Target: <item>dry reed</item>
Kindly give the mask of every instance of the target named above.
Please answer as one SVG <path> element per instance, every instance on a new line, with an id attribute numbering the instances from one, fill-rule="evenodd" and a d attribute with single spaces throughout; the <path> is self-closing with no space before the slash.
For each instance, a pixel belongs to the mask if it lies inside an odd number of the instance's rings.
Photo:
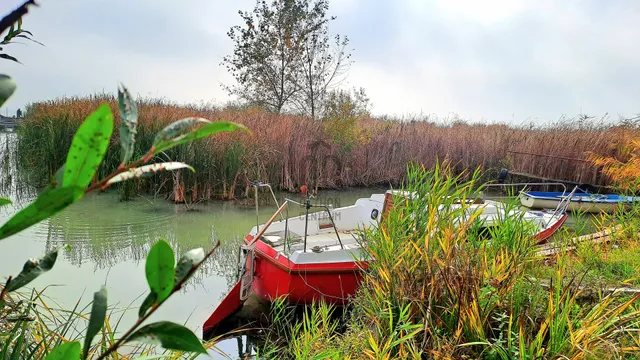
<path id="1" fill-rule="evenodd" d="M 251 180 L 266 181 L 278 188 L 293 191 L 303 184 L 318 188 L 328 188 L 398 184 L 403 180 L 408 162 L 419 162 L 431 168 L 438 159 L 452 161 L 459 172 L 464 169 L 481 167 L 493 175 L 502 167 L 543 177 L 579 182 L 588 182 L 599 185 L 608 183 L 591 164 L 587 162 L 519 154 L 510 151 L 543 154 L 585 159 L 587 150 L 602 155 L 615 155 L 617 139 L 622 131 L 638 131 L 627 127 L 586 127 L 579 123 L 566 123 L 534 128 L 508 126 L 503 124 L 470 124 L 459 122 L 446 126 L 423 121 L 392 121 L 369 118 L 361 121 L 358 126 L 368 134 L 366 141 L 346 150 L 335 144 L 325 130 L 323 123 L 297 116 L 269 114 L 258 109 L 232 110 L 201 106 L 182 106 L 161 100 L 140 99 L 139 150 L 149 146 L 155 133 L 170 122 L 187 117 L 203 117 L 212 120 L 226 120 L 244 124 L 253 132 L 253 136 L 235 133 L 222 134 L 167 153 L 171 159 L 187 162 L 195 167 L 197 174 L 182 173 L 178 177 L 166 174 L 132 183 L 124 192 L 132 194 L 145 191 L 173 193 L 176 200 L 194 201 L 215 198 L 232 198 L 245 192 Z M 18 150 L 22 168 L 30 169 L 29 179 L 41 186 L 63 162 L 73 134 L 83 119 L 105 100 L 117 115 L 117 100 L 108 94 L 85 97 L 64 98 L 32 104 L 27 108 L 26 119 L 18 132 Z M 101 172 L 111 172 L 119 163 L 119 144 L 115 134 Z"/>

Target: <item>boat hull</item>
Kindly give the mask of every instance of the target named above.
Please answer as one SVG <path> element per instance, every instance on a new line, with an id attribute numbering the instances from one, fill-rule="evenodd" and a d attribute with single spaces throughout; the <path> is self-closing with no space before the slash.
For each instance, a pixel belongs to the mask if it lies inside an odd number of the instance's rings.
<path id="1" fill-rule="evenodd" d="M 620 207 L 620 203 L 612 203 L 576 201 L 571 201 L 566 210 L 573 212 L 598 213 L 604 212 L 607 213 L 613 213 Z M 521 198 L 521 204 L 526 207 L 534 209 L 555 209 L 561 200 L 546 199 L 523 195 Z"/>
<path id="2" fill-rule="evenodd" d="M 293 263 L 283 256 L 279 256 L 275 250 L 262 242 L 257 241 L 255 251 L 255 269 L 252 289 L 256 295 L 268 301 L 272 301 L 281 297 L 286 296 L 288 302 L 296 304 L 309 304 L 323 300 L 328 303 L 344 305 L 354 296 L 361 283 L 363 275 L 362 271 L 369 264 L 365 261 L 357 262 L 298 264 Z"/>

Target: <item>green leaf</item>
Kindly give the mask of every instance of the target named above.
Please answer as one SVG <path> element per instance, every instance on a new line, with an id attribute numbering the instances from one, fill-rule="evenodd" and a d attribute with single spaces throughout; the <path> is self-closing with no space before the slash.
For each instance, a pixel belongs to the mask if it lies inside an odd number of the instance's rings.
<path id="1" fill-rule="evenodd" d="M 169 296 L 173 288 L 173 283 L 175 271 L 174 266 L 174 261 L 175 262 L 173 250 L 167 241 L 163 240 L 158 240 L 151 249 L 147 257 L 145 269 L 147 281 L 151 291 L 157 294 L 157 303 L 161 302 Z"/>
<path id="2" fill-rule="evenodd" d="M 204 258 L 205 254 L 203 248 L 198 248 L 189 251 L 182 256 L 177 263 L 175 273 L 174 286 L 176 285 L 186 277 L 193 266 L 198 265 Z"/>
<path id="3" fill-rule="evenodd" d="M 118 90 L 118 98 L 120 117 L 121 121 L 120 128 L 120 143 L 123 154 L 123 158 L 122 162 L 125 164 L 130 160 L 134 153 L 135 144 L 135 140 L 137 132 L 138 118 L 138 109 L 127 88 L 122 84 L 120 84 Z"/>
<path id="4" fill-rule="evenodd" d="M 155 146 L 164 141 L 168 141 L 186 132 L 189 127 L 199 124 L 204 123 L 208 124 L 212 122 L 204 118 L 200 118 L 190 117 L 192 118 L 187 118 L 176 121 L 167 126 L 157 134 L 153 141 L 152 145 Z"/>
<path id="5" fill-rule="evenodd" d="M 166 349 L 202 353 L 206 353 L 206 350 L 198 338 L 188 329 L 181 325 L 166 321 L 162 321 L 147 325 L 139 329 L 126 340 L 128 341 L 137 341 L 149 344 L 162 346 Z"/>
<path id="6" fill-rule="evenodd" d="M 3 206 L 12 204 L 12 201 L 8 198 L 0 197 L 0 206 Z"/>
<path id="7" fill-rule="evenodd" d="M 106 318 L 107 302 L 107 293 L 106 289 L 103 285 L 100 290 L 94 293 L 94 298 L 85 340 L 83 352 L 83 358 L 87 357 L 92 341 L 95 336 L 103 326 Z"/>
<path id="8" fill-rule="evenodd" d="M 48 355 L 44 360 L 76 360 L 80 359 L 81 352 L 81 346 L 79 342 L 75 341 L 63 343 L 54 348 Z"/>
<path id="9" fill-rule="evenodd" d="M 17 63 L 22 64 L 18 59 L 14 57 L 4 53 L 0 53 L 0 58 L 13 61 Z M 3 100 L 5 101 L 2 101 L 0 100 L 2 102 L 6 101 L 6 99 Z"/>
<path id="10" fill-rule="evenodd" d="M 153 153 L 154 155 L 173 147 L 221 132 L 231 132 L 240 129 L 249 132 L 249 131 L 244 125 L 223 121 L 216 122 L 212 122 L 171 139 L 166 140 L 162 140 L 156 144 Z"/>
<path id="11" fill-rule="evenodd" d="M 66 188 L 52 189 L 42 192 L 34 202 L 16 214 L 0 228 L 0 240 L 17 233 L 55 214 L 83 197 L 84 193 L 84 189 L 76 186 Z"/>
<path id="12" fill-rule="evenodd" d="M 157 294 L 156 293 L 152 291 L 145 299 L 141 305 L 140 309 L 139 310 L 139 318 L 142 318 L 147 312 L 156 302 L 157 298 Z"/>
<path id="13" fill-rule="evenodd" d="M 63 180 L 65 165 L 63 164 L 56 172 L 51 179 L 50 183 L 45 187 L 45 191 L 56 188 L 61 188 Z"/>
<path id="14" fill-rule="evenodd" d="M 0 107 L 9 99 L 14 92 L 16 90 L 17 86 L 14 80 L 9 76 L 4 74 L 0 74 Z M 13 60 L 17 62 L 17 59 L 10 57 L 12 61 Z"/>
<path id="15" fill-rule="evenodd" d="M 98 167 L 101 163 L 106 152 L 113 129 L 113 117 L 108 104 L 104 103 L 97 110 L 87 117 L 78 129 L 72 141 L 65 165 L 62 187 L 77 186 L 84 188 L 90 183 Z"/>
<path id="16" fill-rule="evenodd" d="M 49 271 L 55 264 L 58 254 L 58 249 L 57 249 L 46 254 L 40 260 L 30 259 L 24 264 L 21 272 L 14 278 L 11 281 L 8 285 L 6 291 L 11 292 L 16 290 L 26 285 L 43 273 Z"/>
<path id="17" fill-rule="evenodd" d="M 147 165 L 130 170 L 117 175 L 110 179 L 106 184 L 111 184 L 135 178 L 150 176 L 154 175 L 157 171 L 169 171 L 179 169 L 186 168 L 194 172 L 196 171 L 190 166 L 182 162 L 166 162 L 164 163 L 159 163 Z"/>

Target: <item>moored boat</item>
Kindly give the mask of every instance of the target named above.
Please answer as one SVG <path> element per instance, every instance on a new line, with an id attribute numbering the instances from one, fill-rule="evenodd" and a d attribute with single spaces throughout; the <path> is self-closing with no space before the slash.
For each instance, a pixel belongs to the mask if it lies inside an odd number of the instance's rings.
<path id="1" fill-rule="evenodd" d="M 321 299 L 327 302 L 340 305 L 344 304 L 356 293 L 363 275 L 362 270 L 367 268 L 371 260 L 366 256 L 366 230 L 376 228 L 393 204 L 393 190 L 382 194 L 375 194 L 368 198 L 358 199 L 354 205 L 333 209 L 323 205 L 313 205 L 308 198 L 304 204 L 287 199 L 266 224 L 255 226 L 246 237 L 246 245 L 242 247 L 243 257 L 240 280 L 227 297 L 204 324 L 204 333 L 211 331 L 221 319 L 236 311 L 251 292 L 268 301 L 287 295 L 287 301 L 296 304 L 308 304 Z M 506 216 L 513 216 L 517 211 L 523 219 L 536 225 L 536 242 L 544 242 L 560 228 L 567 218 L 566 212 L 559 206 L 556 211 L 524 211 L 513 209 L 507 211 L 503 203 L 479 199 L 467 205 L 470 212 L 480 210 L 478 218 L 485 227 L 493 226 Z M 306 214 L 275 221 L 289 203 L 302 205 Z M 314 207 L 325 208 L 321 212 L 308 213 Z"/>
<path id="2" fill-rule="evenodd" d="M 520 200 L 523 206 L 534 209 L 551 209 L 556 208 L 563 199 L 571 199 L 566 210 L 577 212 L 596 213 L 603 212 L 610 213 L 614 212 L 621 207 L 629 206 L 640 201 L 640 197 L 625 196 L 616 194 L 592 194 L 584 192 L 576 192 L 569 197 L 569 193 L 563 192 L 522 191 Z"/>

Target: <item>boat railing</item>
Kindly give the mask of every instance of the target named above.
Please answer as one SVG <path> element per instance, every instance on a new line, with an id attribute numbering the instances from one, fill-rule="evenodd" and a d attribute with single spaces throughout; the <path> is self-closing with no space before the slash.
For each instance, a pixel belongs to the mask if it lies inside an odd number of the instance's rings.
<path id="1" fill-rule="evenodd" d="M 304 242 L 304 250 L 306 253 L 307 246 L 308 226 L 309 210 L 312 208 L 321 208 L 325 209 L 332 226 L 334 230 L 338 241 L 342 249 L 344 249 L 344 246 L 339 235 L 339 233 L 331 212 L 333 206 L 329 204 L 311 204 L 310 197 L 306 197 L 305 202 L 301 203 L 291 199 L 285 198 L 285 202 L 287 202 L 295 204 L 305 208 L 305 219 Z M 288 214 L 285 221 L 285 244 L 287 243 L 288 225 Z"/>
<path id="2" fill-rule="evenodd" d="M 311 200 L 314 196 L 306 196 L 304 203 L 299 202 L 285 197 L 283 204 L 279 204 L 274 192 L 270 184 L 257 181 L 251 183 L 254 190 L 256 217 L 256 232 L 261 235 L 275 218 L 275 216 L 280 216 L 281 220 L 285 221 L 284 245 L 286 250 L 288 245 L 290 251 L 289 233 L 288 229 L 289 215 L 289 203 L 305 208 L 305 220 L 304 243 L 304 252 L 307 248 L 307 246 L 309 211 L 312 208 L 321 208 L 325 210 L 334 230 L 338 241 L 342 249 L 345 249 L 336 225 L 331 212 L 333 205 L 327 204 L 312 204 Z M 258 192 L 260 188 L 268 188 L 271 195 L 279 209 L 269 222 L 263 227 L 262 232 L 260 228 L 259 205 Z M 285 210 L 284 215 L 282 210 Z"/>
<path id="3" fill-rule="evenodd" d="M 519 191 L 520 194 L 526 192 L 526 187 L 531 186 L 544 186 L 546 185 L 559 186 L 563 188 L 563 194 L 567 193 L 567 189 L 565 183 L 555 182 L 527 182 L 523 183 L 497 183 L 487 184 L 483 185 L 484 188 L 489 187 L 506 187 L 521 186 L 525 186 L 525 189 Z M 502 198 L 500 197 L 484 197 L 487 198 Z"/>
<path id="4" fill-rule="evenodd" d="M 483 186 L 488 187 L 496 187 L 519 186 L 525 186 L 524 189 L 519 191 L 519 195 L 525 195 L 527 191 L 527 187 L 534 186 L 542 186 L 546 185 L 559 186 L 563 188 L 563 191 L 561 196 L 561 200 L 553 211 L 552 215 L 546 223 L 544 223 L 544 227 L 547 227 L 558 215 L 566 213 L 572 199 L 574 195 L 579 188 L 578 186 L 575 186 L 571 192 L 567 196 L 567 188 L 565 184 L 560 182 L 528 182 L 526 183 L 514 183 L 492 184 L 487 184 Z"/>
<path id="5" fill-rule="evenodd" d="M 280 206 L 273 190 L 270 184 L 259 181 L 252 182 L 252 186 L 254 190 L 255 205 L 256 215 L 256 222 L 257 230 L 259 231 L 260 224 L 259 217 L 259 203 L 258 192 L 260 188 L 268 188 L 277 207 L 281 207 Z M 281 215 L 280 214 L 282 220 L 282 213 Z"/>

